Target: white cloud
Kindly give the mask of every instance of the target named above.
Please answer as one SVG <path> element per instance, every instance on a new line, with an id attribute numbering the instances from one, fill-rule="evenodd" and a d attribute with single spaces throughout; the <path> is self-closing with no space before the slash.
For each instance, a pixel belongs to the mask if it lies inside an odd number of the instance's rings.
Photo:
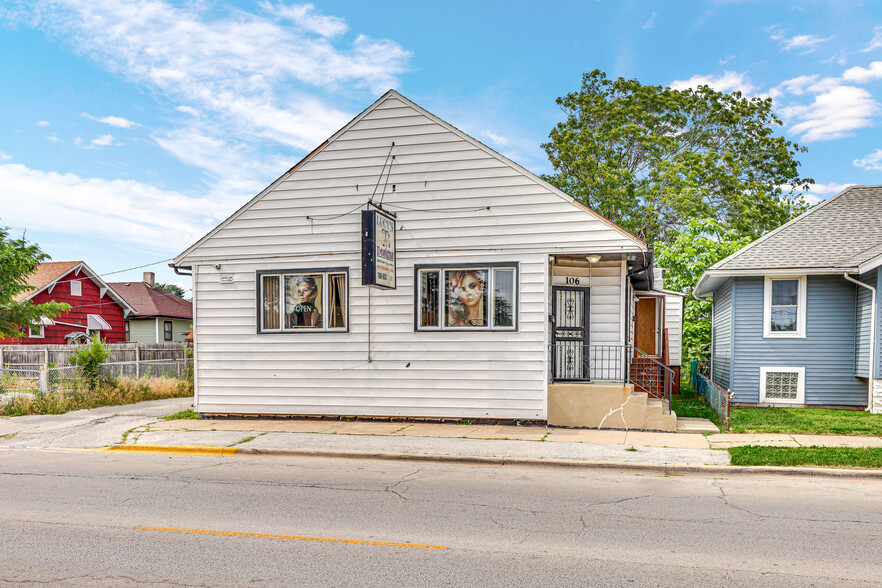
<path id="1" fill-rule="evenodd" d="M 188 114 L 194 117 L 200 117 L 201 113 L 196 109 L 192 107 L 184 105 L 179 105 L 174 109 L 183 113 Z"/>
<path id="2" fill-rule="evenodd" d="M 874 29 L 874 35 L 872 39 L 868 45 L 864 48 L 859 51 L 862 52 L 869 52 L 882 47 L 882 26 L 875 26 Z"/>
<path id="3" fill-rule="evenodd" d="M 70 41 L 79 52 L 89 55 L 110 70 L 161 93 L 171 100 L 180 100 L 202 110 L 213 112 L 216 124 L 223 125 L 234 134 L 268 139 L 309 151 L 351 117 L 309 95 L 307 88 L 340 89 L 366 89 L 375 94 L 397 85 L 397 76 L 405 71 L 411 54 L 393 41 L 372 39 L 360 34 L 346 46 L 337 46 L 330 37 L 342 34 L 347 25 L 339 18 L 321 15 L 312 5 L 263 4 L 262 16 L 232 9 L 227 16 L 220 16 L 205 3 L 190 3 L 181 8 L 163 0 L 122 1 L 116 0 L 40 0 L 31 4 L 30 24 L 44 28 Z"/>
<path id="4" fill-rule="evenodd" d="M 89 143 L 85 143 L 80 137 L 74 138 L 74 143 L 78 146 L 84 149 L 93 149 L 97 147 L 110 146 L 112 145 L 119 146 L 123 144 L 115 141 L 113 136 L 109 134 L 105 134 L 93 139 Z"/>
<path id="5" fill-rule="evenodd" d="M 783 29 L 779 26 L 775 25 L 765 29 L 769 34 L 771 39 L 777 42 L 782 49 L 788 52 L 796 50 L 801 54 L 806 54 L 814 52 L 820 45 L 832 39 L 832 37 L 821 38 L 811 35 L 800 35 L 788 36 L 784 34 Z"/>
<path id="6" fill-rule="evenodd" d="M 854 166 L 862 169 L 868 171 L 872 170 L 877 171 L 882 171 L 882 148 L 875 151 L 862 158 L 856 159 L 853 162 Z"/>
<path id="7" fill-rule="evenodd" d="M 850 68 L 843 73 L 843 80 L 850 81 L 857 83 L 865 83 L 882 78 L 882 61 L 873 61 L 868 68 L 864 68 L 858 66 Z"/>
<path id="8" fill-rule="evenodd" d="M 277 178 L 294 163 L 287 157 L 279 155 L 270 156 L 262 155 L 246 144 L 230 142 L 210 134 L 209 129 L 193 126 L 163 133 L 154 134 L 152 138 L 164 149 L 186 164 L 203 169 L 209 177 L 212 193 L 231 202 L 242 202 L 244 196 L 251 196 L 264 187 L 267 182 L 266 178 Z"/>
<path id="9" fill-rule="evenodd" d="M 490 131 L 486 131 L 482 134 L 486 137 L 497 146 L 504 147 L 508 146 L 510 142 L 508 138 L 504 136 L 494 133 Z"/>
<path id="10" fill-rule="evenodd" d="M 812 35 L 797 35 L 785 40 L 781 43 L 782 47 L 785 51 L 800 50 L 801 55 L 813 52 L 817 49 L 819 45 L 824 43 L 832 39 L 832 37 L 822 38 L 816 37 Z"/>
<path id="11" fill-rule="evenodd" d="M 708 86 L 719 92 L 726 92 L 739 91 L 745 95 L 752 95 L 758 88 L 749 81 L 746 74 L 729 71 L 725 71 L 722 75 L 717 76 L 709 75 L 696 75 L 686 80 L 676 80 L 669 85 L 673 90 L 684 90 L 688 88 L 696 88 L 702 85 Z"/>
<path id="12" fill-rule="evenodd" d="M 819 78 L 819 75 L 804 75 L 782 82 L 778 87 L 778 89 L 784 92 L 788 92 L 795 95 L 802 95 L 811 86 L 816 83 Z"/>
<path id="13" fill-rule="evenodd" d="M 56 136 L 54 135 L 48 135 L 50 136 L 45 136 L 45 139 L 51 142 L 59 143 L 63 141 Z"/>
<path id="14" fill-rule="evenodd" d="M 655 24 L 655 20 L 657 15 L 657 13 L 653 12 L 651 16 L 644 24 L 642 28 L 646 30 L 646 29 L 650 29 L 654 28 Z"/>
<path id="15" fill-rule="evenodd" d="M 806 192 L 819 196 L 836 194 L 848 187 L 854 185 L 847 183 L 841 184 L 833 182 L 822 184 L 809 184 L 809 188 Z"/>
<path id="16" fill-rule="evenodd" d="M 261 7 L 265 10 L 279 17 L 290 21 L 305 30 L 328 38 L 338 36 L 346 32 L 348 27 L 343 20 L 337 17 L 323 15 L 317 12 L 313 4 L 287 5 L 280 3 L 274 6 L 268 2 L 262 2 Z"/>
<path id="17" fill-rule="evenodd" d="M 14 227 L 49 231 L 61 234 L 70 234 L 73 226 L 78 231 L 85 229 L 93 236 L 165 251 L 179 250 L 195 241 L 220 219 L 232 211 L 236 205 L 211 197 L 195 198 L 130 180 L 109 180 L 35 170 L 20 164 L 0 164 L 0 185 L 4 186 L 3 223 Z"/>
<path id="18" fill-rule="evenodd" d="M 51 126 L 49 125 L 51 124 L 47 121 L 43 120 L 36 122 L 36 126 L 45 127 Z"/>
<path id="19" fill-rule="evenodd" d="M 80 114 L 81 117 L 113 126 L 115 127 L 128 129 L 134 127 L 143 126 L 139 124 L 122 117 L 114 116 L 96 117 L 84 112 Z"/>
<path id="20" fill-rule="evenodd" d="M 11 159 L 11 156 L 6 153 L 2 151 L 0 151 L 0 160 L 7 160 Z"/>
<path id="21" fill-rule="evenodd" d="M 800 136 L 802 140 L 808 142 L 835 139 L 851 135 L 853 131 L 871 125 L 872 119 L 879 111 L 879 106 L 870 93 L 864 89 L 846 85 L 832 86 L 816 86 L 818 93 L 810 105 L 792 105 L 781 108 L 781 114 L 791 122 L 795 122 L 790 128 L 791 132 Z"/>

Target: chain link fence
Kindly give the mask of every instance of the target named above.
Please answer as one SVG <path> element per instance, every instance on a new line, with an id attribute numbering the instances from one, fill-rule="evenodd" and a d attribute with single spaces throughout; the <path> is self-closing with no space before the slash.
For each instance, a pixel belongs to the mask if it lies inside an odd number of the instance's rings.
<path id="1" fill-rule="evenodd" d="M 7 365 L 0 368 L 0 404 L 4 404 L 16 397 L 80 390 L 88 388 L 89 383 L 80 366 L 58 366 L 49 367 L 38 365 Z M 101 374 L 115 378 L 123 376 L 134 378 L 172 378 L 185 380 L 191 377 L 193 367 L 192 358 L 112 362 L 101 364 Z"/>
<path id="2" fill-rule="evenodd" d="M 723 389 L 711 380 L 708 373 L 708 367 L 706 363 L 700 362 L 693 360 L 691 363 L 691 384 L 696 393 L 700 396 L 714 409 L 718 416 L 720 423 L 725 425 L 726 431 L 730 431 L 730 412 L 731 392 Z"/>

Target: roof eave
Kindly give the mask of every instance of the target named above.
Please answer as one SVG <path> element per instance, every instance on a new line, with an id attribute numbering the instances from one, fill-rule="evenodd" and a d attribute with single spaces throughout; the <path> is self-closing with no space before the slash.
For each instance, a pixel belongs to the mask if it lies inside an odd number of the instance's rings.
<path id="1" fill-rule="evenodd" d="M 729 278 L 739 277 L 792 276 L 815 275 L 833 275 L 858 272 L 859 268 L 855 266 L 846 266 L 842 267 L 785 268 L 737 269 L 709 269 L 704 272 L 691 293 L 696 297 L 712 293 L 724 281 Z"/>

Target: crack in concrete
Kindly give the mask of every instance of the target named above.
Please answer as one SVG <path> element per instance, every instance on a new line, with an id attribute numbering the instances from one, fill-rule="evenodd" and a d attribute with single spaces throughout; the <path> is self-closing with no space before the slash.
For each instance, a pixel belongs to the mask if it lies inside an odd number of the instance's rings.
<path id="1" fill-rule="evenodd" d="M 602 428 L 607 418 L 613 415 L 614 413 L 619 412 L 621 413 L 621 417 L 626 431 L 630 430 L 629 429 L 623 412 L 625 407 L 630 401 L 633 397 L 633 393 L 619 408 L 611 410 L 605 415 L 598 427 L 598 431 Z"/>

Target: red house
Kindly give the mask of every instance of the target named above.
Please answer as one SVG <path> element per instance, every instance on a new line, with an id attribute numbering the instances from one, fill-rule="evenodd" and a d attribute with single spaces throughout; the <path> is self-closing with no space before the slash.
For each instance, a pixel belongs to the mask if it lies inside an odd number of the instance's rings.
<path id="1" fill-rule="evenodd" d="M 53 301 L 69 303 L 71 310 L 52 319 L 44 318 L 40 324 L 21 327 L 25 337 L 0 339 L 0 344 L 70 344 L 83 342 L 97 332 L 109 343 L 125 343 L 125 317 L 134 310 L 94 272 L 82 261 L 44 262 L 26 279 L 32 290 L 17 297 L 17 301 L 31 300 L 35 305 Z"/>

